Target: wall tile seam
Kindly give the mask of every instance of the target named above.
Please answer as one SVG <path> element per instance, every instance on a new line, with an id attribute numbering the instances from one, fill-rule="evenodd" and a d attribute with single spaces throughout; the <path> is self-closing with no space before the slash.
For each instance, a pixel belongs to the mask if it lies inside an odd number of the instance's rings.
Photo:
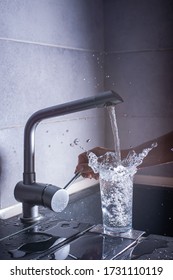
<path id="1" fill-rule="evenodd" d="M 87 52 L 91 53 L 94 52 L 102 53 L 105 51 L 103 50 L 93 49 L 89 49 L 73 47 L 62 45 L 56 44 L 58 45 L 54 44 L 50 44 L 42 42 L 36 42 L 27 40 L 23 40 L 10 38 L 0 37 L 0 41 L 7 41 L 17 43 L 19 43 L 31 45 L 35 45 L 44 47 L 48 47 L 53 48 L 62 49 L 74 51 Z"/>
<path id="2" fill-rule="evenodd" d="M 66 123 L 66 122 L 83 121 L 96 119 L 100 118 L 104 118 L 104 115 L 103 117 L 101 116 L 97 117 L 99 116 L 83 116 L 85 117 L 73 118 L 69 118 L 61 120 L 55 120 L 57 121 L 53 120 L 42 121 L 39 123 L 39 127 L 40 125 L 51 124 Z M 6 130 L 19 128 L 23 128 L 26 126 L 24 125 L 12 125 L 10 126 L 2 127 L 0 128 L 0 132 Z"/>
<path id="3" fill-rule="evenodd" d="M 124 54 L 139 53 L 154 52 L 172 52 L 173 50 L 173 48 L 161 48 L 159 49 L 149 49 L 133 50 L 127 50 L 111 51 L 105 50 L 104 53 L 105 55 L 112 54 Z"/>
<path id="4" fill-rule="evenodd" d="M 173 118 L 173 116 L 163 116 L 165 115 L 159 116 L 157 115 L 153 116 L 139 115 L 141 116 L 137 115 L 133 115 L 123 116 L 122 112 L 121 114 L 120 112 L 117 117 L 117 118 L 128 119 L 128 120 L 131 119 L 136 119 L 134 118 L 139 119 L 154 119 L 152 120 L 157 119 L 164 119 L 168 120 L 168 119 L 172 120 Z"/>

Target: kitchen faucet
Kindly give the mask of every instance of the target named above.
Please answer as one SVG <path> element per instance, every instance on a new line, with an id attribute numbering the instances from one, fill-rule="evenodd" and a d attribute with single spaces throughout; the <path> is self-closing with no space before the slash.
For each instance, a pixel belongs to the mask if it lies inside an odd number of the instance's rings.
<path id="1" fill-rule="evenodd" d="M 116 93 L 112 91 L 106 91 L 108 92 L 99 93 L 97 96 L 85 98 L 62 104 L 42 109 L 34 113 L 28 120 L 25 126 L 24 135 L 24 166 L 23 181 L 18 182 L 15 187 L 14 194 L 17 201 L 22 202 L 23 206 L 23 216 L 21 219 L 23 223 L 32 223 L 36 222 L 41 219 L 42 216 L 39 213 L 38 209 L 38 205 L 42 205 L 51 209 L 56 212 L 60 212 L 64 210 L 68 203 L 69 198 L 66 190 L 50 184 L 38 183 L 36 182 L 35 163 L 35 133 L 37 125 L 43 120 L 59 116 L 77 112 L 98 107 L 103 107 L 108 106 L 115 105 L 123 101 L 121 97 Z"/>

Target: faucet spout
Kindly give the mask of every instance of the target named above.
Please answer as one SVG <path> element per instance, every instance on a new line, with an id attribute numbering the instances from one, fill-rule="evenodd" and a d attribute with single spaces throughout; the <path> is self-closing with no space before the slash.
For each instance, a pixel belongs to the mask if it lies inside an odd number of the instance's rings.
<path id="1" fill-rule="evenodd" d="M 42 120 L 51 118 L 76 112 L 94 108 L 115 105 L 123 101 L 121 97 L 116 93 L 112 91 L 108 91 L 99 94 L 94 97 L 90 97 L 70 102 L 50 107 L 40 110 L 34 113 L 28 120 L 25 126 L 24 135 L 24 165 L 23 182 L 19 182 L 16 186 L 15 191 L 15 198 L 19 201 L 23 202 L 23 215 L 28 217 L 25 219 L 31 221 L 29 215 L 35 216 L 33 220 L 37 220 L 37 211 L 30 211 L 32 210 L 27 208 L 35 207 L 36 210 L 35 205 L 44 205 L 40 202 L 41 198 L 37 202 L 28 200 L 25 195 L 22 195 L 23 186 L 32 186 L 32 191 L 36 190 L 38 188 L 33 188 L 33 184 L 34 186 L 36 181 L 35 164 L 35 131 L 37 126 Z M 31 188 L 28 187 L 26 193 L 24 190 L 24 194 L 29 192 Z"/>

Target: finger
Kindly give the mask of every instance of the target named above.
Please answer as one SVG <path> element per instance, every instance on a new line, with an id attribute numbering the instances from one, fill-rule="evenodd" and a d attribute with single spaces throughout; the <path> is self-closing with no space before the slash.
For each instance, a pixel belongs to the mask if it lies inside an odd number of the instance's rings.
<path id="1" fill-rule="evenodd" d="M 78 156 L 78 163 L 80 164 L 84 163 L 88 163 L 88 157 L 86 152 L 83 153 Z"/>
<path id="2" fill-rule="evenodd" d="M 94 172 L 93 177 L 96 181 L 97 180 L 99 179 L 99 174 L 97 173 L 96 175 Z"/>
<path id="3" fill-rule="evenodd" d="M 87 163 L 83 163 L 85 164 L 78 164 L 76 167 L 76 168 L 75 172 L 86 173 L 92 173 L 93 172 L 91 168 L 92 167 L 89 167 Z"/>
<path id="4" fill-rule="evenodd" d="M 81 175 L 83 178 L 87 178 L 91 179 L 94 178 L 96 180 L 100 179 L 99 178 L 99 174 L 98 173 L 96 174 L 92 171 L 87 171 L 89 172 L 81 173 Z"/>
<path id="5" fill-rule="evenodd" d="M 93 171 L 92 173 L 90 172 L 81 174 L 84 178 L 92 179 L 94 175 Z"/>

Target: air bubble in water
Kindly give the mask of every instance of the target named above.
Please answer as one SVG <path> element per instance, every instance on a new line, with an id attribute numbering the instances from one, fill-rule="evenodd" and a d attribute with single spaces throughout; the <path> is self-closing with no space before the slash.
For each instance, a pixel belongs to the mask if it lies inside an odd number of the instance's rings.
<path id="1" fill-rule="evenodd" d="M 109 77 L 110 79 L 110 75 L 106 75 L 107 80 Z"/>

